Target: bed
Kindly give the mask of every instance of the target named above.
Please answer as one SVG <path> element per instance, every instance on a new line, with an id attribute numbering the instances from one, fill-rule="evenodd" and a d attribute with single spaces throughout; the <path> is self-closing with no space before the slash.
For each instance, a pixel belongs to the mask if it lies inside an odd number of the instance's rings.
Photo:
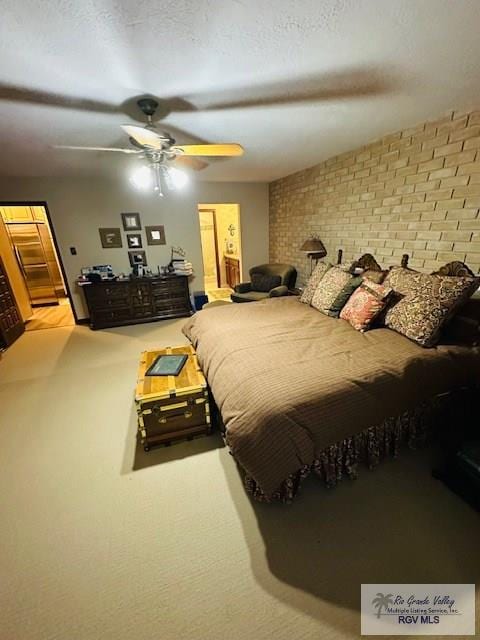
<path id="1" fill-rule="evenodd" d="M 231 304 L 199 312 L 187 322 L 183 331 L 196 348 L 199 362 L 205 374 L 224 425 L 226 442 L 244 474 L 246 488 L 257 500 L 290 502 L 303 479 L 311 472 L 321 475 L 328 484 L 333 484 L 342 474 L 355 475 L 357 464 L 362 460 L 371 466 L 383 456 L 396 453 L 401 442 L 407 439 L 412 445 L 425 434 L 426 416 L 444 395 L 454 390 L 473 386 L 480 378 L 480 352 L 478 348 L 444 345 L 426 349 L 390 329 L 379 328 L 363 333 L 356 331 L 344 320 L 328 317 L 292 296 L 243 305 Z"/>

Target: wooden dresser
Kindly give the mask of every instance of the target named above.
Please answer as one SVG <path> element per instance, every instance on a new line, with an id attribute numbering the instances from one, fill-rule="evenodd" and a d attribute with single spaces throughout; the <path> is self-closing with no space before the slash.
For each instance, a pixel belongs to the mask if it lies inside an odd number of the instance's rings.
<path id="1" fill-rule="evenodd" d="M 82 286 L 90 316 L 90 328 L 96 329 L 149 322 L 163 319 L 190 316 L 192 312 L 188 284 L 188 276 L 171 276 L 146 277 L 119 281 L 103 281 L 98 283 L 86 284 Z"/>

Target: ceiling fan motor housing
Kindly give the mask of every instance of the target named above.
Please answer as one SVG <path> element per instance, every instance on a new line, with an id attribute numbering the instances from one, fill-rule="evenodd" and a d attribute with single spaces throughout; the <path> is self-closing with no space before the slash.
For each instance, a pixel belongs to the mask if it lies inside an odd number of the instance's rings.
<path id="1" fill-rule="evenodd" d="M 146 116 L 151 118 L 154 114 L 159 105 L 155 99 L 151 98 L 143 98 L 138 100 L 137 104 L 141 110 Z"/>

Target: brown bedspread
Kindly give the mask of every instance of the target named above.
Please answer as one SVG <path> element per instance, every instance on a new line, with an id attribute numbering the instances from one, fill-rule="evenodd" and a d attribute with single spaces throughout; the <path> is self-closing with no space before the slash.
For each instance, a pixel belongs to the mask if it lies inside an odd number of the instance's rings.
<path id="1" fill-rule="evenodd" d="M 478 348 L 447 346 L 425 349 L 389 329 L 381 328 L 362 333 L 355 331 L 346 321 L 328 317 L 301 302 L 294 296 L 246 304 L 232 304 L 199 312 L 188 321 L 183 330 L 196 348 L 199 362 L 206 376 L 226 428 L 226 440 L 235 458 L 267 495 L 275 491 L 289 474 L 296 472 L 302 465 L 311 464 L 317 453 L 326 447 L 344 439 L 435 396 L 478 379 L 480 374 L 480 352 Z"/>

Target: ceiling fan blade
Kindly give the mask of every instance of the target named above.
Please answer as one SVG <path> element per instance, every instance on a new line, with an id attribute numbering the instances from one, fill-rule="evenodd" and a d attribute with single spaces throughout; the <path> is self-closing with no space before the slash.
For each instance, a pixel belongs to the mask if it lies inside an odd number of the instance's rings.
<path id="1" fill-rule="evenodd" d="M 127 154 L 140 154 L 144 152 L 137 150 L 120 148 L 106 147 L 89 147 L 83 146 L 61 145 L 53 145 L 53 148 L 57 149 L 76 150 L 84 151 L 117 152 Z"/>
<path id="2" fill-rule="evenodd" d="M 263 86 L 245 87 L 223 91 L 210 91 L 206 94 L 188 95 L 178 104 L 173 97 L 167 100 L 172 106 L 171 111 L 209 111 L 277 106 L 294 104 L 313 103 L 378 96 L 390 93 L 396 88 L 396 80 L 392 70 L 386 72 L 380 68 L 353 67 L 337 72 L 324 73 L 319 75 L 307 75 L 275 82 Z M 189 104 L 194 106 L 189 109 Z"/>
<path id="3" fill-rule="evenodd" d="M 121 128 L 140 145 L 155 149 L 162 149 L 164 145 L 164 141 L 168 139 L 150 129 L 134 125 L 121 125 Z"/>
<path id="4" fill-rule="evenodd" d="M 175 158 L 175 164 L 186 168 L 191 169 L 198 171 L 202 170 L 209 166 L 208 163 L 195 157 L 186 156 L 180 155 Z"/>
<path id="5" fill-rule="evenodd" d="M 181 153 L 187 156 L 239 156 L 243 155 L 244 151 L 243 147 L 236 143 L 224 143 L 220 144 L 178 145 L 173 145 L 172 150 L 180 150 Z"/>
<path id="6" fill-rule="evenodd" d="M 64 95 L 36 89 L 8 84 L 0 84 L 0 100 L 24 103 L 28 103 L 90 112 L 107 113 L 118 113 L 119 109 L 117 105 L 99 100 Z"/>

